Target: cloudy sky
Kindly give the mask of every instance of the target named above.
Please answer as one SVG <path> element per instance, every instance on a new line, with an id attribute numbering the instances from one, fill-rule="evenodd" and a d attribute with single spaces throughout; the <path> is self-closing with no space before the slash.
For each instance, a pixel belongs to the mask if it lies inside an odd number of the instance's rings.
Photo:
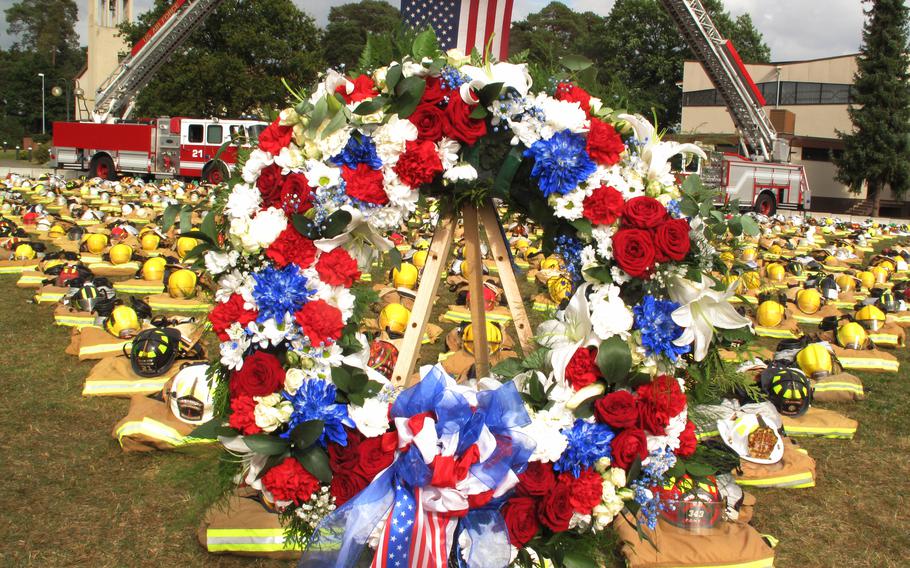
<path id="1" fill-rule="evenodd" d="M 771 49 L 773 59 L 777 61 L 817 58 L 856 52 L 859 48 L 863 16 L 860 0 L 723 0 L 726 7 L 735 15 L 749 13 Z M 311 13 L 321 25 L 325 25 L 329 10 L 332 6 L 347 3 L 351 0 L 293 0 L 300 6 Z M 608 14 L 614 0 L 563 0 L 573 9 L 583 11 L 589 10 L 602 14 Z M 551 0 L 514 0 L 513 20 L 523 19 L 528 13 L 537 12 Z M 136 14 L 145 11 L 152 4 L 152 0 L 134 0 Z M 7 46 L 12 42 L 4 26 L 0 32 L 0 46 Z M 81 18 L 87 9 L 87 0 L 78 0 Z M 0 10 L 9 7 L 15 0 L 0 0 Z M 85 22 L 80 19 L 78 30 L 84 34 Z M 395 6 L 399 6 L 400 0 L 386 0 Z"/>

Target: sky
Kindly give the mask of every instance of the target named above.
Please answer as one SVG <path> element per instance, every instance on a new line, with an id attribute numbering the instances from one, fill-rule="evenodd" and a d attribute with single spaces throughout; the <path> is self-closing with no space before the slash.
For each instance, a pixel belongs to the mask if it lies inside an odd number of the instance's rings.
<path id="1" fill-rule="evenodd" d="M 745 13 L 750 14 L 755 25 L 771 49 L 772 61 L 785 61 L 826 57 L 854 53 L 859 50 L 863 20 L 862 8 L 860 0 L 723 0 L 727 9 L 735 16 Z M 313 16 L 320 25 L 325 25 L 330 7 L 350 2 L 352 0 L 293 0 L 296 4 Z M 577 11 L 592 11 L 606 16 L 612 7 L 613 0 L 563 0 L 565 4 Z M 514 0 L 513 20 L 520 20 L 548 4 L 550 0 Z M 80 20 L 77 30 L 84 35 L 86 26 L 84 19 L 88 0 L 77 0 L 80 12 Z M 139 14 L 146 10 L 153 4 L 153 0 L 134 0 L 134 13 Z M 7 47 L 13 42 L 6 30 L 4 21 L 0 30 L 0 47 Z M 0 0 L 0 11 L 8 8 L 16 0 Z M 401 0 L 386 0 L 397 7 Z"/>

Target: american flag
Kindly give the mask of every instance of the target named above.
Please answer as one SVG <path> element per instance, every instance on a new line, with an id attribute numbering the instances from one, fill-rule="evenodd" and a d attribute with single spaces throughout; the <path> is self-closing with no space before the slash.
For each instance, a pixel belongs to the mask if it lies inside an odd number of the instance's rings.
<path id="1" fill-rule="evenodd" d="M 396 485 L 395 500 L 383 530 L 378 547 L 371 564 L 371 568 L 446 568 L 450 548 L 457 519 L 451 515 L 424 511 L 421 499 L 421 488 L 416 488 L 412 497 L 410 490 L 400 484 Z"/>
<path id="2" fill-rule="evenodd" d="M 421 29 L 431 25 L 436 32 L 442 50 L 457 48 L 468 54 L 475 48 L 482 53 L 491 37 L 490 53 L 495 59 L 503 60 L 508 57 L 509 37 L 513 0 L 401 0 L 401 14 L 406 23 L 413 28 Z"/>

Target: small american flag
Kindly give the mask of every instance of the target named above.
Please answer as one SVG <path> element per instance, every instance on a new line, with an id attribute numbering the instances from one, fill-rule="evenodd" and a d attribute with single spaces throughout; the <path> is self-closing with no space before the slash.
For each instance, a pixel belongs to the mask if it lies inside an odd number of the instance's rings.
<path id="1" fill-rule="evenodd" d="M 458 48 L 468 54 L 475 48 L 482 53 L 491 37 L 490 53 L 495 59 L 503 60 L 508 57 L 509 37 L 513 0 L 401 0 L 401 13 L 404 20 L 411 27 L 421 29 L 431 25 L 435 30 L 442 49 Z"/>

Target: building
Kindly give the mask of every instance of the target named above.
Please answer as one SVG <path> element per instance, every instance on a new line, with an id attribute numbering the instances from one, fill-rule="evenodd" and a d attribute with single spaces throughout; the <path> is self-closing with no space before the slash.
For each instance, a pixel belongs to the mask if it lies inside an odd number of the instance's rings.
<path id="1" fill-rule="evenodd" d="M 95 95 L 98 89 L 117 67 L 121 55 L 129 51 L 129 47 L 119 35 L 119 26 L 123 23 L 133 21 L 133 0 L 88 0 L 87 63 L 75 80 L 76 96 L 76 119 L 89 119 L 94 106 Z"/>
<path id="2" fill-rule="evenodd" d="M 857 68 L 855 54 L 820 59 L 766 64 L 747 64 L 746 68 L 760 91 L 766 103 L 764 107 L 779 134 L 790 141 L 790 162 L 805 166 L 812 195 L 812 210 L 863 215 L 869 208 L 864 191 L 857 195 L 835 180 L 836 169 L 831 160 L 831 155 L 842 151 L 843 145 L 837 136 L 837 131 L 849 131 L 852 127 L 847 111 L 850 104 L 853 78 Z M 710 140 L 714 143 L 727 143 L 734 151 L 737 144 L 733 122 L 723 103 L 700 64 L 694 60 L 684 64 L 681 132 L 686 138 Z M 908 213 L 900 210 L 903 203 L 894 200 L 889 190 L 882 195 L 881 214 L 897 216 Z"/>

